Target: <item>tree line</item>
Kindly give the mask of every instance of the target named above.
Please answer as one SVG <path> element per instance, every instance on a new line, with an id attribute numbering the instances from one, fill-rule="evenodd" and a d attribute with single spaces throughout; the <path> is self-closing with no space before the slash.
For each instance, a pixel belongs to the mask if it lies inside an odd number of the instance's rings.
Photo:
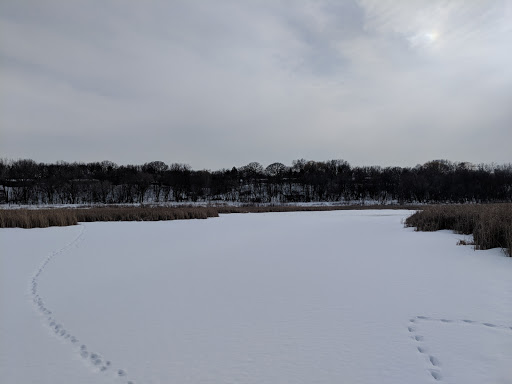
<path id="1" fill-rule="evenodd" d="M 174 163 L 169 165 L 161 161 L 155 161 L 139 165 L 118 165 L 109 161 L 85 163 L 76 162 L 38 163 L 30 159 L 10 160 L 0 160 L 0 202 L 18 204 L 140 204 L 166 202 L 206 202 L 215 201 L 249 203 L 345 202 L 350 203 L 366 202 L 407 204 L 418 203 L 512 202 L 512 164 L 497 165 L 493 164 L 474 165 L 466 162 L 457 163 L 446 160 L 436 160 L 412 167 L 352 166 L 344 160 L 312 161 L 301 159 L 293 161 L 291 167 L 277 162 L 264 167 L 256 161 L 241 167 L 214 171 L 206 170 L 194 170 L 186 164 Z"/>

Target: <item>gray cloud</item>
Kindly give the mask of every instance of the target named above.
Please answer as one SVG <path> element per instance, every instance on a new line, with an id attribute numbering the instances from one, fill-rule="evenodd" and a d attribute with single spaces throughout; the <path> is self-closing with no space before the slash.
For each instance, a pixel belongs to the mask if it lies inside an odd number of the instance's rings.
<path id="1" fill-rule="evenodd" d="M 94 1 L 72 2 L 54 0 L 3 2 L 0 6 L 0 153 L 8 158 L 29 157 L 39 161 L 92 161 L 108 159 L 121 163 L 140 163 L 153 160 L 190 163 L 193 167 L 214 169 L 256 161 L 266 164 L 276 161 L 288 163 L 299 157 L 314 159 L 343 158 L 355 164 L 412 165 L 436 158 L 482 162 L 510 162 L 512 81 L 512 55 L 508 46 L 512 36 L 512 1 L 401 1 L 371 0 L 349 1 L 273 1 L 243 2 L 226 0 L 214 2 L 164 1 Z"/>

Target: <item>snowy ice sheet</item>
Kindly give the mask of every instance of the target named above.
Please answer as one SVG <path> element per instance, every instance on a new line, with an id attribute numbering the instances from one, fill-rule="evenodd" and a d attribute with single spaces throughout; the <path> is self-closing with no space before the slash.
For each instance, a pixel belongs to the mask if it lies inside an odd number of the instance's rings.
<path id="1" fill-rule="evenodd" d="M 0 230 L 0 382 L 5 383 L 437 383 L 512 383 L 512 261 L 499 250 L 474 251 L 469 247 L 455 246 L 459 236 L 449 232 L 421 233 L 403 227 L 401 220 L 410 213 L 406 211 L 339 211 L 226 215 L 214 219 L 164 222 L 89 223 L 65 228 Z"/>

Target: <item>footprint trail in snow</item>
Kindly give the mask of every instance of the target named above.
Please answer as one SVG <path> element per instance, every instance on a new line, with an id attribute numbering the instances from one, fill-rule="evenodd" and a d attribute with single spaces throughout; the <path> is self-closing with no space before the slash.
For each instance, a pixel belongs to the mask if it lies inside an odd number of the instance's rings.
<path id="1" fill-rule="evenodd" d="M 80 344 L 79 340 L 75 335 L 65 328 L 63 324 L 53 315 L 53 311 L 48 308 L 38 291 L 39 279 L 42 274 L 49 263 L 53 262 L 56 257 L 70 250 L 71 248 L 76 247 L 83 241 L 85 233 L 85 227 L 81 224 L 81 230 L 75 239 L 62 248 L 49 254 L 44 260 L 34 275 L 31 280 L 30 289 L 32 300 L 37 310 L 43 317 L 44 321 L 55 334 L 58 337 L 76 347 L 76 351 L 85 362 L 97 372 L 104 373 L 110 372 L 111 375 L 125 380 L 128 376 L 126 370 L 119 368 L 113 368 L 111 361 L 105 358 L 98 353 L 89 350 L 85 343 Z M 127 380 L 126 384 L 135 384 L 132 380 Z"/>
<path id="2" fill-rule="evenodd" d="M 422 321 L 437 322 L 443 324 L 468 324 L 486 327 L 508 331 L 512 330 L 512 327 L 508 326 L 499 325 L 487 322 L 480 322 L 467 319 L 457 320 L 459 319 L 434 318 L 426 316 L 417 316 L 410 319 L 407 329 L 412 338 L 417 345 L 416 350 L 422 355 L 426 357 L 427 366 L 427 370 L 434 380 L 441 381 L 442 379 L 441 368 L 441 363 L 437 357 L 429 353 L 429 350 L 426 345 L 426 341 L 424 336 L 418 332 L 418 326 Z"/>

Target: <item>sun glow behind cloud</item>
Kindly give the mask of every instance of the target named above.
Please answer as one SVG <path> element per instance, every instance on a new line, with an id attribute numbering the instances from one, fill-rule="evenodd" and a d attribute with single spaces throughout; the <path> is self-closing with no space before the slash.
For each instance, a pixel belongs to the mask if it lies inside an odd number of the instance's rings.
<path id="1" fill-rule="evenodd" d="M 426 39 L 430 42 L 433 43 L 437 41 L 439 39 L 440 35 L 437 31 L 433 31 L 425 34 Z"/>
<path id="2" fill-rule="evenodd" d="M 412 48 L 421 49 L 432 49 L 439 45 L 441 41 L 440 40 L 441 34 L 435 28 L 430 30 L 421 30 L 420 32 L 410 35 L 407 39 L 409 43 Z"/>

